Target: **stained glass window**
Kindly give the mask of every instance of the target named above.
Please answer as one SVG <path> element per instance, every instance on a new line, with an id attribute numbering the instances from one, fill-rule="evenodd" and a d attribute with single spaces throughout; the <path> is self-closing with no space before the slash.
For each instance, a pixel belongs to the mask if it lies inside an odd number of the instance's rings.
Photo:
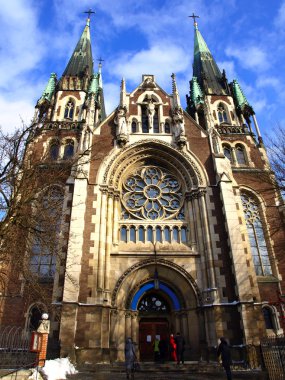
<path id="1" fill-rule="evenodd" d="M 122 219 L 128 219 L 128 216 L 133 219 L 148 219 L 152 220 L 173 219 L 184 220 L 184 212 L 183 208 L 184 196 L 181 184 L 176 177 L 160 167 L 148 166 L 139 169 L 125 180 L 123 184 L 122 195 L 123 193 L 122 200 L 123 205 L 122 210 Z"/>
<path id="2" fill-rule="evenodd" d="M 254 198 L 247 194 L 243 193 L 241 196 L 245 218 L 246 220 L 247 230 L 251 248 L 251 252 L 253 259 L 255 270 L 257 275 L 262 276 L 271 275 L 272 273 L 266 242 L 258 205 Z"/>
<path id="3" fill-rule="evenodd" d="M 147 293 L 140 301 L 138 305 L 138 309 L 139 311 L 152 312 L 168 312 L 169 308 L 167 304 L 163 298 L 156 294 L 149 294 Z"/>

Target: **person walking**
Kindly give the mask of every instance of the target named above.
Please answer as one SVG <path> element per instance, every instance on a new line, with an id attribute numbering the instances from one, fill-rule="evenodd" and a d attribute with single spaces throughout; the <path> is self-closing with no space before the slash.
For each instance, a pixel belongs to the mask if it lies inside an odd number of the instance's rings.
<path id="1" fill-rule="evenodd" d="M 171 334 L 170 337 L 170 356 L 171 360 L 172 360 L 176 362 L 177 362 L 176 345 L 175 339 L 173 334 Z"/>
<path id="2" fill-rule="evenodd" d="M 163 364 L 165 361 L 168 349 L 167 343 L 165 339 L 162 338 L 159 343 L 160 358 L 160 362 Z"/>
<path id="3" fill-rule="evenodd" d="M 217 352 L 218 357 L 221 356 L 222 361 L 222 365 L 224 368 L 227 376 L 227 380 L 232 380 L 232 375 L 230 366 L 231 364 L 231 357 L 230 348 L 225 338 L 223 337 L 220 338 L 220 343 Z"/>
<path id="4" fill-rule="evenodd" d="M 134 379 L 134 366 L 136 359 L 135 348 L 131 338 L 129 336 L 126 340 L 125 347 L 125 365 L 126 369 L 127 379 L 130 379 L 130 375 L 132 380 Z"/>
<path id="5" fill-rule="evenodd" d="M 156 337 L 154 343 L 153 342 L 154 354 L 154 361 L 157 362 L 159 361 L 160 355 L 160 351 L 159 347 L 160 339 L 159 341 L 158 337 Z"/>
<path id="6" fill-rule="evenodd" d="M 184 336 L 181 336 L 180 332 L 177 332 L 175 339 L 176 345 L 177 363 L 179 366 L 180 362 L 183 364 L 184 364 L 184 355 L 185 345 L 185 341 L 183 337 Z"/>

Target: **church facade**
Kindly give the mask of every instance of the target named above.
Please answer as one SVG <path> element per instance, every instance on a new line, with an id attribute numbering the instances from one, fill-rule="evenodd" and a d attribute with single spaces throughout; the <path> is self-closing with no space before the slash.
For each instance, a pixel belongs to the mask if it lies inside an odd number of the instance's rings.
<path id="1" fill-rule="evenodd" d="M 232 345 L 259 344 L 261 338 L 271 334 L 283 334 L 285 312 L 283 299 L 285 270 L 284 259 L 284 222 L 278 208 L 283 200 L 267 178 L 273 178 L 255 114 L 237 81 L 228 82 L 225 72 L 221 72 L 198 28 L 194 22 L 194 64 L 186 111 L 182 107 L 175 76 L 171 74 L 172 94 L 165 92 L 152 74 L 143 74 L 141 83 L 129 93 L 123 78 L 117 108 L 109 115 L 105 115 L 101 64 L 94 74 L 89 19 L 64 72 L 59 81 L 53 73 L 37 105 L 34 121 L 35 134 L 28 147 L 27 154 L 35 154 L 46 166 L 63 164 L 66 159 L 77 157 L 72 170 L 59 179 L 55 179 L 54 187 L 61 193 L 62 204 L 58 242 L 60 258 L 47 260 L 47 250 L 31 250 L 31 264 L 40 281 L 49 278 L 50 304 L 39 304 L 36 299 L 27 304 L 24 296 L 11 300 L 7 297 L 3 305 L 2 324 L 13 322 L 28 326 L 37 308 L 50 313 L 51 335 L 60 341 L 61 356 L 68 355 L 81 363 L 124 360 L 124 345 L 126 337 L 132 337 L 141 360 L 151 360 L 155 336 L 168 341 L 170 333 L 181 332 L 186 342 L 185 359 L 198 360 L 225 335 Z M 9 312 L 13 305 L 19 312 L 16 317 Z"/>

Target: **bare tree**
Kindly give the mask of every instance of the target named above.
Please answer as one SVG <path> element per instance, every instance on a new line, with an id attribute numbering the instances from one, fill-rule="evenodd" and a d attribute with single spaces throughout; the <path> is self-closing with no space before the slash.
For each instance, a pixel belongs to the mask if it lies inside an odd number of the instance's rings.
<path id="1" fill-rule="evenodd" d="M 283 195 L 285 190 L 285 130 L 284 126 L 280 125 L 275 128 L 270 136 L 267 136 L 267 149 L 272 168 L 275 174 L 275 176 L 278 187 Z"/>
<path id="2" fill-rule="evenodd" d="M 28 296 L 48 304 L 47 300 L 51 297 L 52 280 L 57 261 L 65 260 L 59 243 L 65 183 L 70 174 L 80 170 L 83 159 L 89 159 L 86 154 L 76 155 L 60 163 L 53 162 L 46 156 L 43 161 L 42 155 L 36 151 L 34 142 L 39 133 L 46 133 L 35 130 L 33 126 L 29 127 L 22 125 L 22 127 L 9 134 L 0 129 L 0 272 L 1 284 L 5 283 L 8 296 L 16 296 L 21 288 L 22 295 L 28 286 Z M 49 279 L 43 287 L 43 278 Z"/>

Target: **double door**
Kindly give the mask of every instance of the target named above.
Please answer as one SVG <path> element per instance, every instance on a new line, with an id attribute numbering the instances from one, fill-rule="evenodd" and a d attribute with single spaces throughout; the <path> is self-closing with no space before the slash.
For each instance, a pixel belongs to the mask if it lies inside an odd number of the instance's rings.
<path id="1" fill-rule="evenodd" d="M 140 359 L 144 361 L 154 361 L 154 342 L 157 337 L 160 340 L 165 340 L 168 344 L 169 338 L 169 324 L 167 319 L 161 318 L 155 319 L 141 319 L 139 326 L 139 343 Z"/>

